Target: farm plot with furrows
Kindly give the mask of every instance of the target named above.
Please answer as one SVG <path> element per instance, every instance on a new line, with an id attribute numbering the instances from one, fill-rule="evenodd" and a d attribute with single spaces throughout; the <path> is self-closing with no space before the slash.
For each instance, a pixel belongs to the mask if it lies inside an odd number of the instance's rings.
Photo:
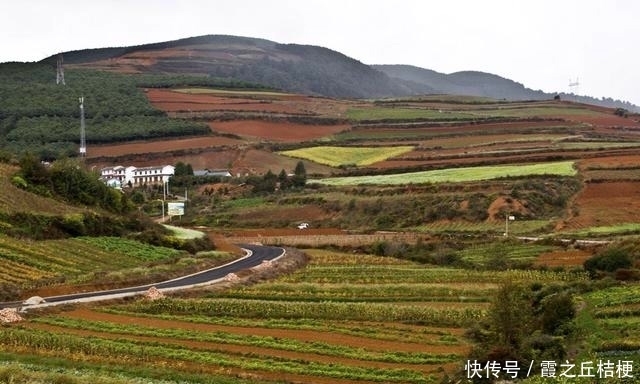
<path id="1" fill-rule="evenodd" d="M 615 286 L 587 293 L 581 297 L 590 309 L 589 313 L 593 316 L 587 319 L 592 328 L 589 341 L 600 355 L 607 356 L 624 356 L 626 360 L 635 360 L 636 364 L 640 362 L 640 328 L 640 285 L 634 283 L 623 286 Z"/>
<path id="2" fill-rule="evenodd" d="M 284 101 L 272 100 L 258 100 L 250 98 L 231 97 L 202 93 L 196 94 L 192 94 L 163 89 L 149 89 L 146 94 L 152 105 L 166 112 L 192 112 L 194 113 L 212 111 L 235 111 L 276 113 L 291 114 L 305 114 L 305 111 L 298 108 L 293 104 Z"/>
<path id="3" fill-rule="evenodd" d="M 460 124 L 439 124 L 431 126 L 420 126 L 416 124 L 398 126 L 394 124 L 366 125 L 355 125 L 351 130 L 340 133 L 333 137 L 338 141 L 347 141 L 386 140 L 394 139 L 401 140 L 443 140 L 446 146 L 448 140 L 459 139 L 463 141 L 472 140 L 486 141 L 485 136 L 500 135 L 510 135 L 535 137 L 540 135 L 543 139 L 548 135 L 553 139 L 556 134 L 560 137 L 577 134 L 576 132 L 589 129 L 576 124 L 554 121 L 517 121 L 519 122 Z"/>
<path id="4" fill-rule="evenodd" d="M 7 353 L 20 353 L 44 358 L 53 357 L 74 361 L 99 361 L 103 364 L 118 364 L 123 373 L 149 364 L 160 365 L 173 376 L 217 374 L 232 382 L 238 377 L 250 378 L 255 381 L 334 383 L 436 383 L 446 373 L 458 372 L 471 346 L 463 335 L 465 329 L 485 316 L 490 298 L 500 284 L 506 281 L 538 282 L 545 283 L 585 279 L 587 275 L 565 272 L 537 271 L 478 271 L 431 267 L 393 258 L 322 250 L 307 250 L 309 264 L 303 269 L 269 282 L 209 291 L 200 298 L 166 298 L 153 301 L 141 300 L 98 309 L 81 308 L 70 311 L 33 316 L 19 326 L 2 327 L 0 339 Z"/>
<path id="5" fill-rule="evenodd" d="M 0 235 L 0 260 L 4 260 L 0 275 L 0 282 L 12 282 L 28 286 L 39 281 L 59 277 L 72 278 L 101 269 L 123 269 L 143 265 L 152 261 L 162 260 L 177 256 L 181 253 L 172 249 L 151 246 L 127 239 L 105 237 L 95 238 L 77 238 L 61 240 L 33 241 L 27 242 Z"/>
<path id="6" fill-rule="evenodd" d="M 586 260 L 592 256 L 592 253 L 582 250 L 576 249 L 574 250 L 558 250 L 542 253 L 535 259 L 534 264 L 535 266 L 560 267 L 573 268 L 582 266 Z"/>
<path id="7" fill-rule="evenodd" d="M 491 244 L 482 244 L 465 248 L 457 254 L 464 260 L 480 265 L 485 265 L 493 260 L 499 258 L 504 261 L 508 261 L 522 263 L 533 262 L 537 257 L 543 253 L 551 251 L 555 247 L 542 245 L 501 243 L 496 242 Z"/>
<path id="8" fill-rule="evenodd" d="M 339 177 L 328 178 L 312 181 L 323 184 L 341 186 L 367 184 L 394 185 L 428 183 L 457 182 L 469 182 L 481 180 L 487 180 L 505 177 L 518 177 L 536 175 L 547 175 L 574 176 L 576 172 L 573 161 L 527 164 L 514 164 L 491 166 L 465 167 L 428 171 L 403 173 L 384 175 Z"/>
<path id="9" fill-rule="evenodd" d="M 342 302 L 338 299 L 346 292 L 359 295 L 367 287 L 354 285 L 328 289 L 324 296 L 310 292 L 299 301 L 279 299 L 277 294 L 270 300 L 224 298 L 217 294 L 208 299 L 165 299 L 152 303 L 141 302 L 113 307 L 111 314 L 82 310 L 37 318 L 26 324 L 31 336 L 6 331 L 4 337 L 7 345 L 17 337 L 21 344 L 38 345 L 40 352 L 60 353 L 55 346 L 42 347 L 42 338 L 54 334 L 48 340 L 60 338 L 71 351 L 77 349 L 86 355 L 99 356 L 116 351 L 124 358 L 135 361 L 162 360 L 177 365 L 187 362 L 202 362 L 234 371 L 241 370 L 261 379 L 268 379 L 276 375 L 282 380 L 301 382 L 432 382 L 442 369 L 451 370 L 470 347 L 460 336 L 459 324 L 466 317 L 480 317 L 484 306 L 458 304 L 459 309 L 448 305 L 419 305 L 388 302 Z M 378 289 L 393 297 L 415 299 L 410 287 L 398 288 L 389 285 Z M 412 326 L 401 321 L 420 318 L 426 323 L 421 326 Z M 368 256 L 363 259 L 381 263 L 392 263 L 391 259 Z M 443 288 L 431 287 L 431 296 L 447 295 Z M 91 340 L 91 348 L 78 343 L 83 338 Z M 267 282 L 266 287 L 255 286 L 259 290 L 274 290 Z M 326 260 L 339 261 L 335 255 L 329 255 Z M 355 260 L 348 260 L 346 265 L 355 265 Z M 177 348 L 184 349 L 178 356 Z"/>
<path id="10" fill-rule="evenodd" d="M 222 148 L 229 147 L 233 147 L 244 144 L 244 140 L 237 139 L 221 136 L 204 136 L 200 137 L 180 139 L 159 140 L 121 144 L 105 145 L 92 146 L 90 151 L 86 154 L 88 158 L 110 158 L 140 154 L 160 153 L 182 151 L 191 151 L 195 149 Z"/>
<path id="11" fill-rule="evenodd" d="M 301 142 L 321 139 L 349 129 L 350 125 L 318 125 L 300 124 L 284 121 L 280 122 L 274 121 L 252 120 L 240 120 L 236 121 L 216 121 L 208 123 L 213 132 L 228 133 L 244 137 L 280 142 Z"/>
<path id="12" fill-rule="evenodd" d="M 592 227 L 612 226 L 629 223 L 636 223 L 640 221 L 640 182 L 634 181 L 609 181 L 605 182 L 592 182 L 586 183 L 582 191 L 575 197 L 573 210 L 574 214 L 563 222 L 558 228 L 567 231 L 586 230 Z"/>
<path id="13" fill-rule="evenodd" d="M 309 160 L 318 163 L 335 167 L 347 165 L 365 166 L 394 157 L 413 150 L 413 146 L 377 147 L 345 147 L 319 146 L 286 151 L 281 152 L 282 155 Z"/>

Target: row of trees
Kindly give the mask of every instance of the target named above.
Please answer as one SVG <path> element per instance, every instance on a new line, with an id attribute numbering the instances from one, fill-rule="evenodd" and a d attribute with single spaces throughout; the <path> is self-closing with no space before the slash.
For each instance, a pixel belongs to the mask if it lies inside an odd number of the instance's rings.
<path id="1" fill-rule="evenodd" d="M 274 192 L 276 189 L 281 190 L 286 190 L 294 188 L 300 188 L 306 186 L 307 177 L 306 170 L 303 162 L 299 161 L 295 167 L 293 175 L 290 176 L 283 168 L 277 176 L 270 170 L 262 176 L 249 176 L 245 182 L 253 187 L 253 193 L 257 194 Z"/>
<path id="2" fill-rule="evenodd" d="M 28 154 L 20 159 L 20 173 L 13 178 L 14 185 L 41 195 L 56 197 L 71 203 L 81 204 L 89 206 L 96 206 L 112 212 L 123 213 L 132 211 L 134 207 L 125 194 L 108 187 L 93 174 L 85 170 L 83 165 L 74 160 L 67 159 L 57 161 L 50 166 L 45 166 L 36 155 Z"/>
<path id="3" fill-rule="evenodd" d="M 168 118 L 166 114 L 152 106 L 140 87 L 145 86 L 163 87 L 196 83 L 217 84 L 228 86 L 244 86 L 245 84 L 202 77 L 188 76 L 130 75 L 88 70 L 70 69 L 65 72 L 66 85 L 57 85 L 55 81 L 55 69 L 46 64 L 0 63 L 0 148 L 15 154 L 35 153 L 46 160 L 76 155 L 80 134 L 80 115 L 78 97 L 83 96 L 85 101 L 86 139 L 89 144 L 177 136 L 202 135 L 211 132 L 205 123 Z"/>

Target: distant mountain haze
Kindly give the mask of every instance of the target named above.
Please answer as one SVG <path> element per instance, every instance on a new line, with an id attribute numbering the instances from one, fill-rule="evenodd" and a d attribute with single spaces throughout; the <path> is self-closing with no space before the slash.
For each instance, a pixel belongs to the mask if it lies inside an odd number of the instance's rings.
<path id="1" fill-rule="evenodd" d="M 536 100 L 553 98 L 556 94 L 526 88 L 523 84 L 492 74 L 474 71 L 467 71 L 445 74 L 431 70 L 408 65 L 368 65 L 330 49 L 311 45 L 283 44 L 263 39 L 223 35 L 207 35 L 165 42 L 126 47 L 91 49 L 63 52 L 64 65 L 130 73 L 173 73 L 203 75 L 255 83 L 292 92 L 342 98 L 377 98 L 437 94 L 468 95 L 510 100 Z M 624 101 L 560 94 L 561 97 L 586 103 L 635 111 L 640 111 L 639 107 Z M 42 60 L 55 65 L 58 54 Z"/>

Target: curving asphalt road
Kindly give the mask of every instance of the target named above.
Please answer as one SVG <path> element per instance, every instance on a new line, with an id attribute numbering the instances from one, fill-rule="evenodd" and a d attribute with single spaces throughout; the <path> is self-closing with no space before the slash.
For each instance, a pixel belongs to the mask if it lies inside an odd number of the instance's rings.
<path id="1" fill-rule="evenodd" d="M 224 265 L 186 276 L 158 283 L 126 288 L 48 297 L 42 298 L 46 301 L 40 304 L 28 305 L 24 305 L 21 303 L 0 303 L 0 307 L 7 306 L 22 306 L 23 309 L 38 308 L 56 305 L 71 303 L 105 300 L 132 296 L 144 293 L 150 288 L 154 286 L 159 290 L 164 292 L 189 288 L 210 284 L 225 278 L 229 273 L 233 273 L 260 265 L 264 261 L 269 260 L 273 260 L 284 255 L 286 251 L 282 248 L 278 247 L 243 244 L 241 246 L 247 254 L 246 256 Z"/>

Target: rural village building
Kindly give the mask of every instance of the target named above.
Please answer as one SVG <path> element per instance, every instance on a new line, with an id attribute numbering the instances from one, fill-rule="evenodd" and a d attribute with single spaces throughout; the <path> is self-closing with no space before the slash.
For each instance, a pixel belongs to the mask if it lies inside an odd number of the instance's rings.
<path id="1" fill-rule="evenodd" d="M 119 166 L 101 168 L 101 179 L 110 186 L 117 186 L 119 181 L 120 186 L 125 185 L 139 186 L 146 185 L 160 185 L 168 182 L 170 177 L 174 175 L 175 167 L 170 165 L 161 165 L 163 166 L 137 167 L 131 166 L 127 167 Z"/>
<path id="2" fill-rule="evenodd" d="M 229 170 L 213 170 L 205 169 L 203 170 L 194 170 L 193 175 L 196 177 L 218 177 L 222 178 L 225 177 L 232 177 L 232 175 Z"/>

